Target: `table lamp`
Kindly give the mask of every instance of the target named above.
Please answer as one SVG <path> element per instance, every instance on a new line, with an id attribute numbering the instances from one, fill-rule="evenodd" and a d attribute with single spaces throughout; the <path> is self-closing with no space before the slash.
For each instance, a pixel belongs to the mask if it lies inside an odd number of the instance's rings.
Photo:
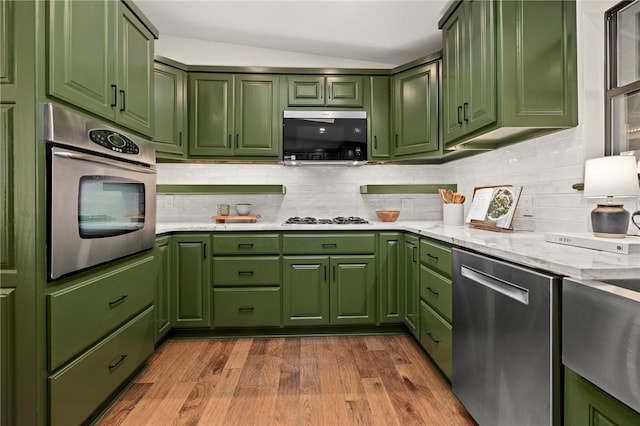
<path id="1" fill-rule="evenodd" d="M 609 156 L 585 161 L 584 198 L 593 198 L 606 199 L 606 203 L 602 204 L 598 203 L 596 208 L 591 212 L 591 220 L 594 235 L 599 237 L 624 238 L 628 229 L 630 213 L 623 208 L 622 203 L 616 203 L 616 199 L 623 198 L 635 198 L 639 195 L 638 173 L 635 156 Z"/>

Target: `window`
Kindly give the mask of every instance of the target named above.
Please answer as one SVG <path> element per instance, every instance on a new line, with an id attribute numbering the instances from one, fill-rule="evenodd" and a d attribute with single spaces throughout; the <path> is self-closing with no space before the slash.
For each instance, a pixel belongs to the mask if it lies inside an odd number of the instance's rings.
<path id="1" fill-rule="evenodd" d="M 640 161 L 640 1 L 635 0 L 621 2 L 605 13 L 605 21 L 607 26 L 606 39 L 607 57 L 605 123 L 605 154 L 610 155 L 616 155 L 624 153 L 635 154 Z"/>

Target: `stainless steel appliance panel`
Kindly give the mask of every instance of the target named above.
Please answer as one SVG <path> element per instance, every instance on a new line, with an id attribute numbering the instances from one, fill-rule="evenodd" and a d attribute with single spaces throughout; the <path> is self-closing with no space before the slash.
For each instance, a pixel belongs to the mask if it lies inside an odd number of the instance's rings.
<path id="1" fill-rule="evenodd" d="M 46 185 L 47 193 L 47 260 L 48 276 L 50 280 L 152 248 L 155 241 L 156 201 L 156 176 L 154 147 L 151 142 L 122 132 L 89 118 L 52 104 L 44 104 L 43 109 L 43 126 L 47 163 Z"/>
<path id="2" fill-rule="evenodd" d="M 583 377 L 635 410 L 640 412 L 640 279 L 630 280 L 615 280 L 611 283 L 596 281 L 582 281 L 567 278 L 563 279 L 562 363 Z"/>
<path id="3" fill-rule="evenodd" d="M 559 364 L 557 305 L 558 278 L 495 259 L 453 248 L 453 310 L 452 319 L 453 337 L 452 346 L 453 366 L 451 379 L 453 392 L 480 425 L 553 425 L 559 421 L 559 384 L 554 375 L 554 370 Z"/>

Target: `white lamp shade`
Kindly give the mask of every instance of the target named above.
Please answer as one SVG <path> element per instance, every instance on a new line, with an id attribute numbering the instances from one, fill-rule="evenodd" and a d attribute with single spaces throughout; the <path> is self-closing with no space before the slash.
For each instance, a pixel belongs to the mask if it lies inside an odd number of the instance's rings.
<path id="1" fill-rule="evenodd" d="M 635 156 L 608 156 L 605 157 L 587 160 L 585 164 L 584 196 L 588 198 L 605 198 L 609 197 L 626 198 L 630 198 L 637 197 L 640 192 L 638 181 L 638 171 Z"/>

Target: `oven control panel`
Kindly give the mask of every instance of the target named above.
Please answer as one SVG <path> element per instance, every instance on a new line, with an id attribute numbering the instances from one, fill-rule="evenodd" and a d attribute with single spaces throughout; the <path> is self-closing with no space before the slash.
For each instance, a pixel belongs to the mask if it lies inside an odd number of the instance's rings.
<path id="1" fill-rule="evenodd" d="M 89 135 L 90 139 L 95 143 L 115 152 L 127 154 L 138 154 L 140 150 L 137 144 L 130 139 L 123 135 L 111 130 L 100 129 L 98 130 L 90 130 Z"/>

